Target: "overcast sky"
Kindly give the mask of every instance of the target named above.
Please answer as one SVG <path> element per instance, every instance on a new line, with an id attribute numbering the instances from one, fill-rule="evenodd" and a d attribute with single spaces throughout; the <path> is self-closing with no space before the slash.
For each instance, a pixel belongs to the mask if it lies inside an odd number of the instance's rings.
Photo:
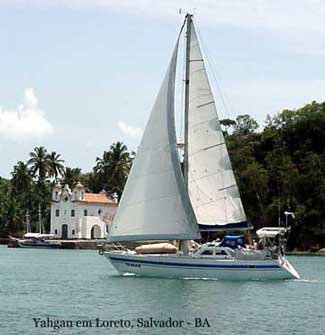
<path id="1" fill-rule="evenodd" d="M 122 140 L 132 149 L 136 148 L 164 74 L 183 18 L 178 9 L 194 11 L 203 49 L 209 60 L 210 74 L 221 116 L 234 118 L 239 114 L 249 113 L 262 124 L 267 114 L 274 114 L 286 108 L 298 108 L 313 100 L 324 101 L 325 89 L 325 3 L 320 0 L 244 0 L 200 0 L 167 0 L 161 1 L 129 0 L 0 0 L 0 176 L 8 177 L 14 164 L 19 160 L 26 160 L 30 151 L 36 146 L 45 145 L 49 150 L 61 153 L 68 166 L 82 168 L 84 172 L 90 170 L 98 156 L 114 141 Z"/>

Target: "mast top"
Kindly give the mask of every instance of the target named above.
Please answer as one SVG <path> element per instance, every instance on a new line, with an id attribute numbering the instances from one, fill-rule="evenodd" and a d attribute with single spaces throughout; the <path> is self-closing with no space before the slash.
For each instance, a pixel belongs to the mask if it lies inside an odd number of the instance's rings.
<path id="1" fill-rule="evenodd" d="M 194 14 L 186 13 L 185 18 L 186 20 L 191 21 L 192 21 L 193 15 Z"/>
<path id="2" fill-rule="evenodd" d="M 185 17 L 186 19 L 189 15 L 190 16 L 192 17 L 194 14 L 194 12 L 196 8 L 192 8 L 192 13 L 189 12 L 185 10 L 183 11 L 183 8 L 180 8 L 179 10 L 179 14 L 183 14 L 184 13 L 182 12 L 186 12 Z"/>

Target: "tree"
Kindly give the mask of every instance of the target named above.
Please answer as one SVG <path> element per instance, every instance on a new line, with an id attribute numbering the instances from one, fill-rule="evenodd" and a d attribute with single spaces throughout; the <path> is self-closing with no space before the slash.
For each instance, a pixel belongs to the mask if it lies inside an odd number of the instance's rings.
<path id="1" fill-rule="evenodd" d="M 13 194 L 12 189 L 11 181 L 0 177 L 0 236 L 6 236 L 9 234 L 15 234 L 23 230 L 23 207 L 22 209 L 20 198 Z"/>
<path id="2" fill-rule="evenodd" d="M 272 195 L 288 197 L 294 193 L 296 184 L 295 182 L 297 178 L 298 174 L 298 170 L 296 165 L 287 151 L 283 148 L 276 148 L 267 154 L 265 158 L 265 163 L 268 173 L 270 180 L 269 187 L 269 191 Z"/>
<path id="3" fill-rule="evenodd" d="M 95 174 L 102 183 L 104 183 L 108 181 L 110 177 L 110 171 L 111 169 L 110 165 L 111 161 L 111 152 L 109 151 L 104 151 L 102 158 L 98 157 L 96 159 L 96 164 L 94 168 L 93 169 Z M 106 186 L 108 185 L 103 185 Z"/>
<path id="4" fill-rule="evenodd" d="M 283 212 L 287 210 L 295 212 L 296 220 L 290 222 L 292 229 L 288 244 L 291 249 L 296 248 L 305 249 L 325 247 L 325 103 L 313 102 L 296 110 L 284 110 L 273 117 L 267 116 L 265 127 L 258 131 L 258 123 L 249 115 L 239 115 L 235 121 L 228 119 L 219 121 L 225 130 L 225 139 L 247 217 L 254 225 L 256 229 L 264 225 L 276 226 L 280 207 L 281 220 L 284 220 Z M 63 162 L 60 155 L 54 152 L 49 154 L 43 146 L 34 149 L 27 164 L 19 161 L 14 167 L 11 180 L 0 178 L 0 231 L 2 235 L 21 230 L 26 208 L 28 206 L 33 221 L 37 222 L 37 210 L 39 203 L 49 219 L 51 187 L 48 178 L 58 178 L 62 175 L 62 183 L 68 183 L 72 188 L 79 180 L 91 191 L 97 193 L 104 188 L 111 193 L 116 192 L 121 196 L 134 156 L 122 142 L 116 142 L 98 158 L 92 172 L 82 174 L 79 168 L 66 168 L 62 172 Z"/>
<path id="5" fill-rule="evenodd" d="M 20 207 L 26 210 L 31 206 L 32 196 L 33 179 L 30 171 L 27 165 L 20 160 L 14 167 L 13 171 L 11 173 L 12 178 L 10 182 L 11 182 L 11 192 L 14 197 L 19 201 Z"/>
<path id="6" fill-rule="evenodd" d="M 38 147 L 34 147 L 34 151 L 30 152 L 30 158 L 27 163 L 28 166 L 31 166 L 31 171 L 33 176 L 38 176 L 38 182 L 43 183 L 46 179 L 48 174 L 49 166 L 49 162 L 47 150 L 42 146 Z"/>
<path id="7" fill-rule="evenodd" d="M 81 169 L 79 168 L 74 168 L 66 167 L 63 173 L 62 185 L 63 184 L 67 184 L 72 188 L 75 186 L 80 179 L 81 177 Z"/>
<path id="8" fill-rule="evenodd" d="M 265 212 L 265 204 L 267 203 L 268 181 L 268 173 L 266 169 L 258 162 L 255 161 L 250 163 L 242 173 L 241 176 L 241 185 L 243 201 L 247 207 L 247 213 L 252 221 L 260 226 L 262 223 L 263 225 L 266 223 Z"/>
<path id="9" fill-rule="evenodd" d="M 235 121 L 231 119 L 227 118 L 228 119 L 223 119 L 219 121 L 222 127 L 223 126 L 225 129 L 224 134 L 227 135 L 228 135 L 228 131 L 230 128 L 234 128 L 236 125 L 236 121 Z"/>
<path id="10" fill-rule="evenodd" d="M 236 120 L 236 124 L 234 126 L 236 135 L 237 134 L 238 135 L 245 136 L 250 134 L 254 132 L 259 126 L 257 122 L 251 116 L 247 114 L 243 114 L 245 115 L 241 115 L 237 116 Z"/>
<path id="11" fill-rule="evenodd" d="M 11 181 L 13 187 L 13 191 L 15 194 L 19 194 L 26 193 L 30 192 L 31 186 L 33 181 L 32 178 L 31 172 L 26 164 L 21 161 L 19 161 L 14 167 L 13 171 L 11 173 L 12 178 Z"/>
<path id="12" fill-rule="evenodd" d="M 116 142 L 110 146 L 109 151 L 104 151 L 102 158 L 96 157 L 96 165 L 94 168 L 94 173 L 99 179 L 102 183 L 103 187 L 110 193 L 117 192 L 118 195 L 121 196 L 123 190 L 129 173 L 134 156 L 128 150 L 126 146 L 121 142 Z"/>
<path id="13" fill-rule="evenodd" d="M 39 147 L 35 147 L 34 151 L 30 152 L 30 158 L 26 164 L 31 167 L 31 172 L 33 176 L 38 179 L 34 188 L 33 207 L 35 208 L 40 205 L 43 210 L 46 211 L 49 209 L 50 204 L 51 186 L 47 179 L 49 175 L 49 162 L 48 153 L 45 147 L 41 146 Z"/>
<path id="14" fill-rule="evenodd" d="M 0 178 L 0 237 L 4 237 L 8 235 L 8 207 L 8 203 L 10 192 L 10 181 L 1 177 Z"/>
<path id="15" fill-rule="evenodd" d="M 64 171 L 64 164 L 63 166 L 64 160 L 60 158 L 61 156 L 62 155 L 55 153 L 57 152 L 51 152 L 51 153 L 47 155 L 48 165 L 48 173 L 49 177 L 54 177 L 55 181 L 57 181 L 59 175 L 63 175 Z"/>
<path id="16" fill-rule="evenodd" d="M 9 234 L 13 233 L 20 232 L 24 229 L 23 225 L 24 209 L 20 206 L 20 202 L 19 201 L 16 197 L 10 196 L 9 196 L 6 201 L 5 228 L 6 232 Z"/>

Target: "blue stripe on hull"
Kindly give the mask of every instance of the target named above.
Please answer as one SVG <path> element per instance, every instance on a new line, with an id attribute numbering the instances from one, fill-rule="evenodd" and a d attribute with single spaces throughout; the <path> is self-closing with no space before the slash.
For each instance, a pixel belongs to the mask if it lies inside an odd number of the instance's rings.
<path id="1" fill-rule="evenodd" d="M 141 260 L 129 259 L 121 258 L 113 256 L 108 257 L 113 261 L 127 263 L 136 263 L 152 265 L 157 266 L 164 265 L 176 267 L 196 268 L 213 269 L 224 269 L 228 270 L 233 269 L 247 269 L 254 270 L 252 269 L 267 270 L 282 270 L 281 266 L 277 265 L 264 265 L 246 264 L 248 265 L 231 264 L 227 265 L 227 264 L 222 265 L 218 264 L 204 264 L 182 263 L 158 261 Z"/>

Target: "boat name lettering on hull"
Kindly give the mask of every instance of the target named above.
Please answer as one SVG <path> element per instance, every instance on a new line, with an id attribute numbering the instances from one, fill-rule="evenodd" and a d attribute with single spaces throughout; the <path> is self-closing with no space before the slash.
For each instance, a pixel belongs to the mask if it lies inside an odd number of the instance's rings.
<path id="1" fill-rule="evenodd" d="M 137 263 L 127 263 L 126 261 L 125 265 L 131 267 L 135 267 L 140 268 L 141 266 L 141 264 Z"/>

